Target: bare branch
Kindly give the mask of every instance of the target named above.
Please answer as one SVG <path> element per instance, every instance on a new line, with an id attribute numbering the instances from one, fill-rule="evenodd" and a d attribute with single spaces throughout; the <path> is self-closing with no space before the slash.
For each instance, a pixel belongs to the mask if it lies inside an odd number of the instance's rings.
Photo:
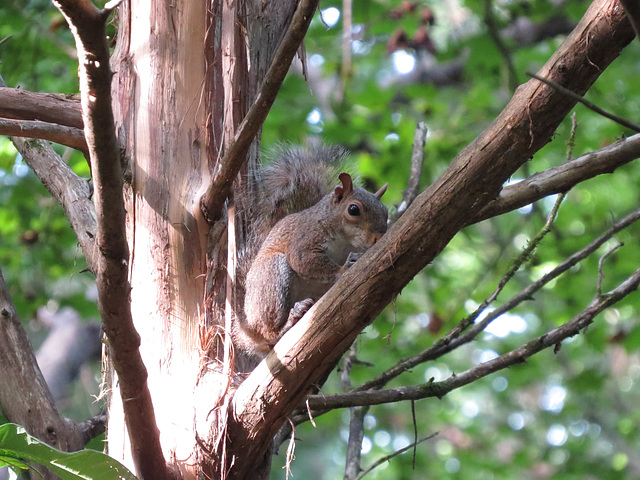
<path id="1" fill-rule="evenodd" d="M 350 409 L 349 437 L 346 451 L 345 470 L 344 480 L 356 480 L 361 469 L 361 459 L 362 443 L 364 436 L 364 418 L 369 409 L 368 406 L 361 407 L 356 405 Z"/>
<path id="2" fill-rule="evenodd" d="M 599 175 L 612 172 L 617 168 L 640 157 L 640 133 L 631 137 L 621 139 L 613 144 L 594 152 L 589 153 L 558 166 L 533 175 L 525 180 L 505 187 L 497 198 L 486 205 L 468 224 L 475 223 L 527 205 L 549 195 L 569 191 L 574 185 Z"/>
<path id="3" fill-rule="evenodd" d="M 623 118 L 605 111 L 593 103 L 585 99 L 581 96 L 553 81 L 532 73 L 527 72 L 527 75 L 546 84 L 551 86 L 555 89 L 581 103 L 591 110 L 605 117 L 610 119 L 619 124 L 636 132 L 640 132 L 640 127 Z"/>
<path id="4" fill-rule="evenodd" d="M 48 444 L 63 451 L 73 451 L 81 449 L 84 445 L 80 429 L 74 424 L 65 420 L 59 413 L 51 393 L 41 372 L 26 333 L 23 328 L 8 289 L 0 270 L 0 385 L 0 409 L 10 421 L 24 426 L 28 432 Z"/>
<path id="5" fill-rule="evenodd" d="M 95 190 L 94 196 L 97 221 L 96 243 L 98 248 L 97 271 L 98 305 L 114 368 L 118 376 L 126 424 L 136 471 L 142 478 L 163 480 L 169 477 L 161 446 L 151 397 L 147 381 L 147 372 L 139 350 L 140 338 L 133 323 L 129 298 L 128 266 L 129 254 L 125 228 L 125 211 L 123 199 L 123 178 L 112 110 L 111 87 L 112 73 L 109 66 L 109 51 L 106 39 L 105 24 L 110 10 L 99 10 L 88 0 L 53 0 L 56 6 L 66 18 L 74 36 L 78 53 L 81 97 L 86 140 L 88 145 Z"/>
<path id="6" fill-rule="evenodd" d="M 423 267 L 433 260 L 460 229 L 474 218 L 486 203 L 497 196 L 506 180 L 539 149 L 546 144 L 559 124 L 575 105 L 575 101 L 532 79 L 517 89 L 513 98 L 492 125 L 461 152 L 438 180 L 416 198 L 413 204 L 380 241 L 364 254 L 282 339 L 239 387 L 233 399 L 234 410 L 229 420 L 229 434 L 252 439 L 250 444 L 238 445 L 237 455 L 254 456 L 266 451 L 272 438 L 289 413 L 300 404 L 311 388 L 349 347 L 356 337 Z M 615 0 L 595 0 L 579 24 L 541 70 L 541 75 L 567 85 L 583 94 L 634 36 L 623 10 Z M 467 383 L 473 380 L 463 377 Z"/>
<path id="7" fill-rule="evenodd" d="M 403 198 L 394 215 L 394 220 L 400 217 L 412 203 L 419 193 L 419 189 L 424 161 L 424 151 L 426 138 L 428 129 L 424 122 L 419 122 L 416 127 L 414 138 L 411 162 L 411 167 L 410 174 L 406 189 L 403 193 Z"/>
<path id="8" fill-rule="evenodd" d="M 602 283 L 605 277 L 604 272 L 604 263 L 609 256 L 624 245 L 619 242 L 612 247 L 600 257 L 598 264 L 598 274 L 596 288 L 596 292 L 597 296 L 602 296 Z"/>
<path id="9" fill-rule="evenodd" d="M 86 445 L 89 441 L 105 432 L 106 430 L 107 415 L 104 413 L 102 413 L 85 421 L 79 424 L 79 428 L 80 428 L 83 436 L 83 440 Z"/>
<path id="10" fill-rule="evenodd" d="M 37 138 L 54 142 L 85 152 L 87 151 L 87 146 L 82 129 L 38 121 L 18 120 L 0 118 L 0 134 L 11 136 Z"/>
<path id="11" fill-rule="evenodd" d="M 288 29 L 277 48 L 270 67 L 265 75 L 261 89 L 257 96 L 255 101 L 238 127 L 235 137 L 229 146 L 206 192 L 201 199 L 201 209 L 207 221 L 211 224 L 220 218 L 222 207 L 229 194 L 232 184 L 245 160 L 248 149 L 263 123 L 274 101 L 295 54 L 303 40 L 318 4 L 318 0 L 300 0 Z"/>
<path id="12" fill-rule="evenodd" d="M 564 340 L 577 334 L 592 323 L 595 316 L 637 289 L 640 284 L 640 268 L 613 290 L 593 300 L 589 306 L 580 313 L 564 324 L 512 351 L 458 374 L 454 374 L 446 380 L 439 382 L 430 382 L 420 385 L 408 387 L 400 387 L 387 390 L 365 391 L 356 391 L 346 394 L 340 394 L 309 397 L 309 403 L 312 408 L 323 409 L 330 409 L 350 407 L 354 405 L 367 406 L 409 400 L 415 400 L 433 397 L 441 398 L 452 391 L 498 371 L 523 362 L 528 358 L 546 348 L 553 347 Z"/>
<path id="13" fill-rule="evenodd" d="M 503 59 L 506 65 L 508 74 L 508 83 L 509 91 L 514 92 L 519 83 L 511 52 L 505 43 L 502 39 L 495 17 L 493 10 L 493 4 L 492 0 L 484 0 L 484 9 L 485 13 L 484 17 L 484 21 L 487 27 L 488 33 Z"/>
<path id="14" fill-rule="evenodd" d="M 31 167 L 52 196 L 60 203 L 77 237 L 87 262 L 87 267 L 92 273 L 97 273 L 98 252 L 96 248 L 95 239 L 97 224 L 94 205 L 91 199 L 91 191 L 88 181 L 76 175 L 71 169 L 46 141 L 13 137 L 12 140 L 16 148 L 22 155 L 25 162 Z"/>
<path id="15" fill-rule="evenodd" d="M 433 438 L 439 434 L 437 432 L 414 442 L 381 458 L 375 462 L 369 467 L 365 470 L 360 473 L 356 478 L 356 480 L 360 480 L 374 469 L 382 464 L 403 453 L 412 448 L 414 448 L 425 441 Z"/>
<path id="16" fill-rule="evenodd" d="M 83 125 L 81 105 L 77 95 L 69 95 L 33 92 L 14 88 L 9 88 L 1 82 L 0 84 L 0 104 L 0 117 L 21 120 L 37 120 L 58 125 L 82 129 Z"/>

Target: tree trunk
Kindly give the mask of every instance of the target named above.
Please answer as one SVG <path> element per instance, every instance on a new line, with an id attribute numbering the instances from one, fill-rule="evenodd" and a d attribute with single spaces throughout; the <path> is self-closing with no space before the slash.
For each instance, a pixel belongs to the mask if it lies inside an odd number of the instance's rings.
<path id="1" fill-rule="evenodd" d="M 195 419 L 207 416 L 216 406 L 215 394 L 205 404 L 194 405 L 194 397 L 202 356 L 210 345 L 212 326 L 222 324 L 226 293 L 226 253 L 223 247 L 226 240 L 226 219 L 210 228 L 201 213 L 199 201 L 240 122 L 254 99 L 270 60 L 295 8 L 294 2 L 276 1 L 265 4 L 258 1 L 236 2 L 164 2 L 156 0 L 134 0 L 122 4 L 119 10 L 117 45 L 112 59 L 115 121 L 125 157 L 125 199 L 130 256 L 131 306 L 135 326 L 141 337 L 141 351 L 149 375 L 148 379 L 165 458 L 174 470 L 187 478 L 195 478 L 203 458 L 197 452 Z M 130 448 L 115 374 L 111 372 L 110 388 L 109 453 L 132 467 Z M 255 140 L 249 154 L 251 165 L 255 163 L 259 140 Z M 214 358 L 220 354 L 214 348 L 209 357 Z"/>

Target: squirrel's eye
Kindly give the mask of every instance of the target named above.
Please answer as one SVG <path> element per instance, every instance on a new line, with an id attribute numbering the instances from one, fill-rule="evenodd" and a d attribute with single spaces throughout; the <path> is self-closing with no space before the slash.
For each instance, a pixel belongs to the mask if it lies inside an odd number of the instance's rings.
<path id="1" fill-rule="evenodd" d="M 359 206 L 355 204 L 351 204 L 350 206 L 349 204 L 348 211 L 349 215 L 354 216 L 359 216 L 361 212 Z"/>

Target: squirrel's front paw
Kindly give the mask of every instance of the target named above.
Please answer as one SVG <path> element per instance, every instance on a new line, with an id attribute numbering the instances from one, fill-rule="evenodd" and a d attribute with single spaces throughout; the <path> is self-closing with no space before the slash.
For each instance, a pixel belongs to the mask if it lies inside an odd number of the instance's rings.
<path id="1" fill-rule="evenodd" d="M 312 306 L 316 302 L 312 299 L 308 298 L 301 301 L 296 302 L 293 307 L 290 311 L 283 333 L 297 323 Z"/>
<path id="2" fill-rule="evenodd" d="M 350 252 L 345 262 L 344 267 L 345 269 L 350 267 L 364 254 L 361 252 Z"/>

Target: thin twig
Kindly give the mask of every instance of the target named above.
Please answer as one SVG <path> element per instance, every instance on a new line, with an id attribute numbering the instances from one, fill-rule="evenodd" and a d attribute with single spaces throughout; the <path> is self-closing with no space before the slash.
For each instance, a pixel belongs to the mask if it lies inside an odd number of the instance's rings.
<path id="1" fill-rule="evenodd" d="M 407 188 L 402 192 L 403 200 L 397 207 L 392 220 L 396 221 L 406 210 L 417 196 L 419 192 L 420 181 L 422 173 L 424 161 L 424 153 L 426 138 L 428 130 L 425 122 L 418 122 L 415 130 L 411 162 L 411 166 L 409 178 L 407 184 Z"/>
<path id="2" fill-rule="evenodd" d="M 542 77 L 527 71 L 527 75 L 548 85 L 565 95 L 566 95 L 581 103 L 591 110 L 625 127 L 640 133 L 640 126 L 637 125 L 621 117 L 605 111 L 593 103 L 585 99 L 580 95 L 566 88 L 551 80 Z"/>
<path id="3" fill-rule="evenodd" d="M 533 240 L 527 245 L 520 255 L 516 258 L 508 272 L 504 275 L 491 295 L 483 300 L 479 306 L 468 316 L 464 319 L 438 343 L 446 344 L 451 342 L 472 324 L 474 323 L 479 316 L 490 304 L 494 302 L 507 284 L 524 264 L 529 261 L 538 246 L 546 235 L 550 230 L 552 224 L 556 217 L 561 203 L 565 195 L 560 193 L 543 227 Z"/>
<path id="4" fill-rule="evenodd" d="M 375 462 L 369 467 L 361 472 L 356 478 L 356 480 L 360 480 L 374 469 L 382 464 L 403 453 L 412 448 L 414 448 L 419 444 L 436 436 L 440 433 L 436 432 L 396 451 L 395 451 L 388 455 L 381 458 Z"/>
<path id="5" fill-rule="evenodd" d="M 565 158 L 567 162 L 571 160 L 573 153 L 573 149 L 575 145 L 575 135 L 577 128 L 576 112 L 574 111 L 571 116 L 571 128 L 569 136 L 567 143 L 567 147 L 566 154 Z"/>
<path id="6" fill-rule="evenodd" d="M 289 422 L 291 429 L 291 434 L 289 443 L 286 454 L 285 468 L 286 474 L 285 478 L 288 480 L 291 474 L 291 464 L 295 457 L 295 426 L 290 419 Z"/>
<path id="7" fill-rule="evenodd" d="M 415 405 L 415 400 L 411 400 L 411 406 L 412 420 L 414 431 L 414 443 L 412 463 L 412 469 L 415 470 L 416 456 L 417 450 L 418 436 L 418 432 L 416 416 Z"/>
<path id="8" fill-rule="evenodd" d="M 518 85 L 517 75 L 511 53 L 509 49 L 504 42 L 501 37 L 493 11 L 492 0 L 485 0 L 484 4 L 485 8 L 485 13 L 484 20 L 488 30 L 489 35 L 493 41 L 500 54 L 504 60 L 507 67 L 508 75 L 508 86 L 510 92 L 514 92 Z"/>
<path id="9" fill-rule="evenodd" d="M 604 265 L 605 260 L 613 253 L 621 247 L 623 246 L 623 243 L 619 242 L 612 247 L 605 253 L 601 256 L 598 262 L 598 273 L 596 289 L 597 293 L 597 296 L 602 296 L 602 284 L 605 276 L 603 271 Z"/>

